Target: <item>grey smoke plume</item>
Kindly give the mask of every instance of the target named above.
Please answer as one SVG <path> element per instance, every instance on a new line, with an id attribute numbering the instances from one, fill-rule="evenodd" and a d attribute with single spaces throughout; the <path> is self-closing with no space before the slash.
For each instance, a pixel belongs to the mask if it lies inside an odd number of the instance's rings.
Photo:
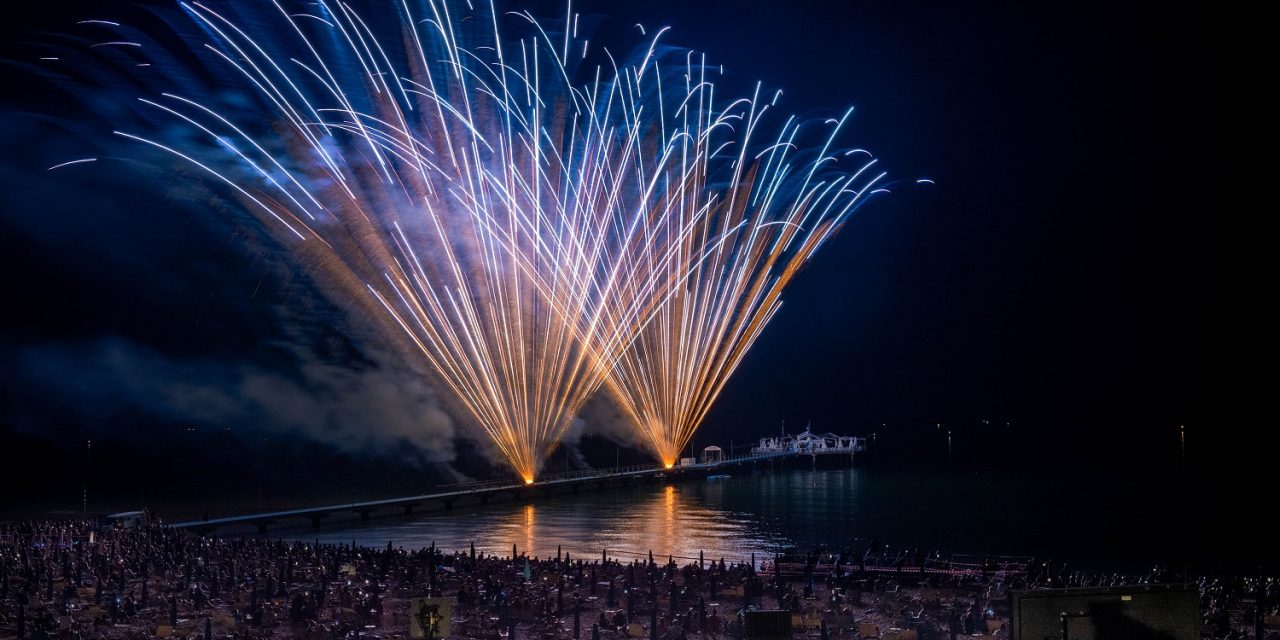
<path id="1" fill-rule="evenodd" d="M 426 462 L 448 462 L 454 459 L 454 425 L 423 378 L 389 358 L 356 367 L 330 364 L 303 350 L 294 348 L 295 361 L 289 371 L 205 358 L 181 360 L 120 338 L 71 345 L 51 344 L 22 347 L 12 360 L 25 374 L 22 385 L 34 415 L 48 407 L 92 432 L 127 435 L 128 416 L 142 413 L 179 426 L 186 424 L 211 427 L 249 428 L 310 439 L 350 451 L 382 453 L 409 446 Z"/>
<path id="2" fill-rule="evenodd" d="M 33 152 L 0 162 L 0 232 L 21 251 L 5 251 L 6 297 L 23 309 L 0 345 L 0 426 L 57 438 L 70 431 L 144 437 L 158 427 L 190 425 L 272 433 L 312 440 L 354 453 L 401 453 L 406 460 L 429 463 L 453 461 L 456 437 L 476 438 L 476 434 L 460 433 L 428 376 L 394 343 L 378 338 L 374 327 L 318 286 L 308 265 L 288 260 L 287 250 L 267 238 L 237 207 L 199 180 L 175 178 L 148 164 L 108 157 L 64 171 L 44 170 L 68 158 L 91 155 L 67 133 L 76 120 L 18 115 L 0 127 L 0 141 Z"/>
<path id="3" fill-rule="evenodd" d="M 601 389 L 584 407 L 580 419 L 575 422 L 574 435 L 575 442 L 583 435 L 588 434 L 597 435 L 623 446 L 643 449 L 647 446 L 639 437 L 629 418 L 620 410 L 617 403 L 606 389 Z"/>

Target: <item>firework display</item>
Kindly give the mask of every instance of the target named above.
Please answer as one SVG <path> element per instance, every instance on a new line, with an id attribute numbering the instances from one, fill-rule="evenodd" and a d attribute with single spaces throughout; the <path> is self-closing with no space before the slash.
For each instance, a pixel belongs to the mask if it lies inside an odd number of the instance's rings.
<path id="1" fill-rule="evenodd" d="M 608 380 L 609 387 L 656 457 L 667 467 L 672 467 L 744 355 L 779 308 L 781 292 L 803 263 L 837 230 L 849 213 L 869 195 L 884 174 L 869 172 L 875 161 L 864 155 L 860 167 L 850 175 L 823 180 L 814 180 L 819 163 L 833 160 L 824 148 L 815 161 L 793 161 L 797 130 L 790 123 L 763 155 L 763 166 L 740 156 L 734 163 L 733 189 L 721 197 L 703 184 L 689 191 L 687 207 L 718 211 L 716 216 L 696 216 L 699 233 L 672 247 L 680 264 L 693 264 L 692 272 L 671 294 L 622 355 Z M 696 259 L 703 251 L 704 240 L 728 233 L 704 259 Z M 831 123 L 833 134 L 843 125 L 843 120 Z M 846 155 L 865 154 L 860 149 Z"/>
<path id="2" fill-rule="evenodd" d="M 795 118 L 766 118 L 781 93 L 723 99 L 712 79 L 723 72 L 700 54 L 666 47 L 661 32 L 640 35 L 640 45 L 623 57 L 590 43 L 570 5 L 555 21 L 447 0 L 389 3 L 360 12 L 344 2 L 277 2 L 224 5 L 181 3 L 187 29 L 170 39 L 101 19 L 85 26 L 106 36 L 94 44 L 100 63 L 126 70 L 147 91 L 138 97 L 140 120 L 115 132 L 121 141 L 162 152 L 218 184 L 265 224 L 347 310 L 376 322 L 448 391 L 459 416 L 481 428 L 514 470 L 529 483 L 589 398 L 606 385 L 652 451 L 663 463 L 673 463 L 752 343 L 779 308 L 781 291 L 804 263 L 877 188 L 883 177 L 866 151 L 838 149 L 838 137 L 849 117 L 807 124 Z M 773 119 L 782 125 L 768 135 L 761 131 Z"/>

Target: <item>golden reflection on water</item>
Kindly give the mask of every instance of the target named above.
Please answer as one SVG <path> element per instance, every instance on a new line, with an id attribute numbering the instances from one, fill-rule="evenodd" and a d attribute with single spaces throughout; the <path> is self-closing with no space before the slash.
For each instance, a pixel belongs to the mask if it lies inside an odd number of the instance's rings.
<path id="1" fill-rule="evenodd" d="M 531 555 L 537 555 L 529 551 L 535 547 L 536 513 L 535 508 L 533 504 L 526 504 L 523 510 L 524 521 L 525 543 L 524 547 L 525 551 Z"/>
<path id="2" fill-rule="evenodd" d="M 665 539 L 669 541 L 673 541 L 677 539 L 677 533 L 676 516 L 677 512 L 676 503 L 677 501 L 675 487 L 671 485 L 664 487 L 663 496 L 664 515 L 663 522 L 665 525 Z M 667 545 L 675 547 L 679 545 Z"/>
<path id="3" fill-rule="evenodd" d="M 348 542 L 358 538 L 363 545 L 384 546 L 389 542 L 407 548 L 425 548 L 432 544 L 447 551 L 468 549 L 473 542 L 478 552 L 506 557 L 513 551 L 545 558 L 555 556 L 558 548 L 576 558 L 596 559 L 605 549 L 610 557 L 620 559 L 647 558 L 650 551 L 660 563 L 669 555 L 683 559 L 697 559 L 701 551 L 707 560 L 745 561 L 754 554 L 768 556 L 795 543 L 789 540 L 795 534 L 806 540 L 845 539 L 853 526 L 845 523 L 858 513 L 852 481 L 806 473 L 776 477 L 772 474 L 751 478 L 639 486 L 573 494 L 557 494 L 526 501 L 494 500 L 484 507 L 474 506 L 402 520 L 387 519 L 351 527 L 305 533 L 324 542 Z"/>
<path id="4" fill-rule="evenodd" d="M 502 555 L 509 555 L 512 542 L 518 546 L 520 552 L 542 557 L 554 557 L 558 547 L 576 557 L 597 558 L 606 549 L 610 558 L 646 558 L 651 550 L 655 557 L 697 558 L 701 550 L 708 560 L 724 557 L 731 559 L 745 558 L 763 542 L 754 538 L 746 525 L 735 514 L 707 507 L 695 496 L 684 494 L 691 489 L 668 485 L 656 491 L 644 491 L 615 501 L 587 502 L 571 499 L 559 501 L 554 499 L 520 505 L 516 508 L 481 511 L 474 514 L 476 520 L 489 521 L 484 524 L 471 522 L 472 531 L 479 524 L 487 539 L 475 541 L 478 549 Z M 471 541 L 453 541 L 455 548 L 465 548 Z"/>

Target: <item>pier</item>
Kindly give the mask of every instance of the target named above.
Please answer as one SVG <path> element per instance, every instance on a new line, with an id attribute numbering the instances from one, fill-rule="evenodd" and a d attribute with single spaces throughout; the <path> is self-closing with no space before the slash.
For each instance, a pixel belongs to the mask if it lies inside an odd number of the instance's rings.
<path id="1" fill-rule="evenodd" d="M 707 447 L 700 458 L 685 458 L 670 468 L 654 464 L 583 470 L 544 475 L 531 484 L 517 479 L 475 482 L 441 486 L 437 492 L 411 496 L 179 522 L 169 526 L 205 534 L 226 528 L 251 526 L 261 535 L 280 523 L 304 524 L 308 522 L 314 529 L 322 526 L 325 520 L 338 514 L 357 515 L 363 522 L 375 514 L 397 513 L 404 516 L 431 508 L 449 510 L 462 505 L 486 505 L 495 497 L 506 496 L 516 499 L 541 495 L 638 484 L 654 481 L 677 480 L 725 474 L 736 469 L 785 460 L 843 455 L 851 458 L 865 449 L 865 439 L 831 434 L 814 434 L 806 431 L 793 437 L 762 438 L 748 453 L 738 456 L 725 456 L 719 447 Z"/>

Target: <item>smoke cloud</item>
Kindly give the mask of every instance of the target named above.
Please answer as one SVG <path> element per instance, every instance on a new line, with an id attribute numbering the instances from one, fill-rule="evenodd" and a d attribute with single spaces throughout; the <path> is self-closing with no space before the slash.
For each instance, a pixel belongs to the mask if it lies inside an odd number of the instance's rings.
<path id="1" fill-rule="evenodd" d="M 185 425 L 213 428 L 253 429 L 307 438 L 352 452 L 386 452 L 411 447 L 409 454 L 426 462 L 448 462 L 454 460 L 454 424 L 440 407 L 437 397 L 421 376 L 387 359 L 356 367 L 328 363 L 303 350 L 293 349 L 295 359 L 288 371 L 204 358 L 182 360 L 117 337 L 83 344 L 48 344 L 23 347 L 14 354 L 13 363 L 24 373 L 21 393 L 28 419 L 15 421 L 17 427 L 42 428 L 38 416 L 59 415 L 92 432 L 128 436 L 127 419 L 138 411 L 180 428 Z"/>
<path id="2" fill-rule="evenodd" d="M 355 453 L 398 454 L 409 462 L 428 464 L 454 461 L 456 438 L 479 438 L 456 426 L 428 375 L 393 342 L 379 338 L 374 327 L 326 294 L 306 264 L 297 263 L 242 212 L 198 181 L 131 161 L 109 158 L 53 171 L 45 169 L 86 151 L 68 143 L 72 120 L 20 114 L 0 128 L 0 142 L 32 152 L 0 163 L 0 232 L 14 248 L 0 254 L 0 267 L 7 273 L 1 294 L 23 312 L 10 315 L 0 339 L 0 427 L 60 440 L 73 431 L 145 440 L 156 428 L 219 428 L 294 436 Z"/>

